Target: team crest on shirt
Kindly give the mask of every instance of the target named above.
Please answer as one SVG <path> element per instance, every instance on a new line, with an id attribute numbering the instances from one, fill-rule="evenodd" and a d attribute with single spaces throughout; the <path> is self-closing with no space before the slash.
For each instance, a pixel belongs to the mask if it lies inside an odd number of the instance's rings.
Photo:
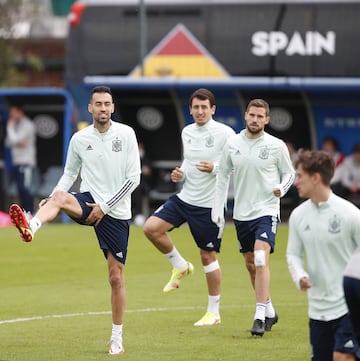
<path id="1" fill-rule="evenodd" d="M 266 146 L 261 148 L 259 154 L 259 158 L 264 160 L 269 158 L 269 155 L 270 151 L 268 147 Z"/>
<path id="2" fill-rule="evenodd" d="M 209 148 L 214 147 L 214 137 L 210 135 L 205 139 L 205 143 L 206 147 L 208 147 Z"/>
<path id="3" fill-rule="evenodd" d="M 331 233 L 335 234 L 340 232 L 341 230 L 341 222 L 339 218 L 335 215 L 329 219 L 328 226 L 328 231 Z"/>
<path id="4" fill-rule="evenodd" d="M 123 151 L 122 150 L 122 141 L 118 139 L 116 139 L 112 141 L 112 151 L 117 152 Z"/>

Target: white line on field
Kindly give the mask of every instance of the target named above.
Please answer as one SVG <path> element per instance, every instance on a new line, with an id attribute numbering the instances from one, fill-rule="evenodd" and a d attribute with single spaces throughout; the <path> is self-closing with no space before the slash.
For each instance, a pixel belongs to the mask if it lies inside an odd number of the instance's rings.
<path id="1" fill-rule="evenodd" d="M 23 318 L 19 318 L 7 320 L 0 320 L 0 325 L 5 324 L 30 321 L 47 319 L 54 318 L 62 318 L 79 317 L 83 316 L 104 315 L 111 314 L 111 311 L 93 311 L 89 312 L 81 312 L 77 313 L 52 315 L 36 316 Z M 173 311 L 180 310 L 193 310 L 199 307 L 175 307 L 173 308 L 149 308 L 141 309 L 127 310 L 124 312 L 129 313 L 153 312 Z"/>
<path id="2" fill-rule="evenodd" d="M 38 316 L 19 318 L 6 320 L 0 320 L 0 325 L 14 323 L 31 321 L 48 319 L 55 318 L 66 318 L 87 316 L 102 315 L 106 315 L 111 314 L 111 311 L 91 311 L 89 312 L 84 312 L 65 314 L 61 314 Z M 199 306 L 185 306 L 183 307 L 176 307 L 156 308 L 134 309 L 126 310 L 125 313 L 132 313 L 155 312 L 173 311 L 184 310 L 194 310 L 204 308 Z M 253 305 L 225 305 L 221 307 L 224 309 L 244 307 L 246 308 L 253 307 Z M 301 302 L 297 305 L 303 305 Z"/>

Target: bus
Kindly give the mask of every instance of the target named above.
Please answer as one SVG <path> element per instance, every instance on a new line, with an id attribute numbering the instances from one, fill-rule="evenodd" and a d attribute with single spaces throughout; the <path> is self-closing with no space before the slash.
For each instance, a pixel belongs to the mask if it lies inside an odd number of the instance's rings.
<path id="1" fill-rule="evenodd" d="M 215 93 L 217 100 L 216 119 L 228 124 L 238 131 L 243 128 L 243 116 L 247 102 L 254 97 L 267 99 L 271 108 L 271 121 L 266 131 L 300 148 L 318 149 L 324 137 L 335 135 L 343 152 L 349 154 L 354 143 L 358 141 L 360 126 L 360 22 L 360 0 L 331 1 L 319 0 L 171 0 L 83 0 L 74 3 L 69 18 L 69 34 L 67 40 L 65 82 L 78 110 L 80 121 L 90 121 L 87 106 L 91 87 L 102 84 L 110 86 L 113 90 L 116 109 L 114 119 L 132 126 L 156 166 L 171 166 L 179 164 L 181 157 L 180 132 L 184 125 L 192 122 L 188 109 L 188 99 L 193 90 L 199 87 L 207 87 Z M 143 57 L 159 54 L 159 47 L 180 23 L 204 55 L 216 62 L 226 73 L 224 77 L 181 77 L 171 74 L 148 76 Z M 142 66 L 142 76 L 133 77 L 134 71 L 138 66 Z"/>

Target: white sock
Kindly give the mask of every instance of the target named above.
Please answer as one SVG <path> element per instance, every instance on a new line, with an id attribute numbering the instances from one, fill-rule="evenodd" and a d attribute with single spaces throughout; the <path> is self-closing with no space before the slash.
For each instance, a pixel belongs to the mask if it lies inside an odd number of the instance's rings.
<path id="1" fill-rule="evenodd" d="M 220 296 L 220 295 L 213 296 L 209 295 L 208 296 L 208 306 L 207 311 L 218 315 L 219 314 Z"/>
<path id="2" fill-rule="evenodd" d="M 254 320 L 257 319 L 262 320 L 260 321 L 265 321 L 265 314 L 266 304 L 264 303 L 256 303 L 256 311 L 254 316 Z"/>
<path id="3" fill-rule="evenodd" d="M 122 341 L 122 333 L 123 327 L 122 323 L 121 325 L 112 324 L 112 334 L 111 338 L 112 340 L 116 340 L 120 341 L 120 344 Z"/>
<path id="4" fill-rule="evenodd" d="M 170 252 L 166 254 L 165 255 L 171 263 L 174 269 L 181 269 L 185 267 L 187 264 L 186 260 L 183 258 L 177 250 L 175 246 L 174 246 L 171 252 Z"/>
<path id="5" fill-rule="evenodd" d="M 272 303 L 271 299 L 268 299 L 266 303 L 266 307 L 265 314 L 266 317 L 271 318 L 275 317 L 275 310 Z"/>
<path id="6" fill-rule="evenodd" d="M 29 224 L 31 229 L 34 235 L 38 230 L 39 230 L 42 225 L 41 221 L 40 220 L 37 216 L 35 216 L 30 220 Z"/>

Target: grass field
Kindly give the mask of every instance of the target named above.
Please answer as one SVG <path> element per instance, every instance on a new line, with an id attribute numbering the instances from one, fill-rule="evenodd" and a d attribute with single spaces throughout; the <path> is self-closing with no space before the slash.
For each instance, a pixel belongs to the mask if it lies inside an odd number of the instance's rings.
<path id="1" fill-rule="evenodd" d="M 125 356 L 109 356 L 107 352 L 111 328 L 110 297 L 105 259 L 99 249 L 92 228 L 75 225 L 50 224 L 40 230 L 31 244 L 22 243 L 14 227 L 0 229 L 0 361 L 100 361 L 115 358 L 131 361 L 187 361 L 191 360 L 224 361 L 236 360 L 249 361 L 302 361 L 309 360 L 307 302 L 306 295 L 297 290 L 292 282 L 286 265 L 285 252 L 287 236 L 287 225 L 280 226 L 277 238 L 276 251 L 271 257 L 272 282 L 271 291 L 273 301 L 279 315 L 279 323 L 261 338 L 251 337 L 249 330 L 252 324 L 255 307 L 254 295 L 242 257 L 238 252 L 234 229 L 231 223 L 226 227 L 219 259 L 222 267 L 223 276 L 221 306 L 222 324 L 212 327 L 204 328 L 192 326 L 206 311 L 207 293 L 205 278 L 200 262 L 199 253 L 186 226 L 174 231 L 172 236 L 177 247 L 195 266 L 195 274 L 184 281 L 180 289 L 168 294 L 163 294 L 162 288 L 170 276 L 171 268 L 167 260 L 144 237 L 141 228 L 132 227 L 126 268 L 127 308 L 124 330 L 124 344 L 126 351 Z"/>

